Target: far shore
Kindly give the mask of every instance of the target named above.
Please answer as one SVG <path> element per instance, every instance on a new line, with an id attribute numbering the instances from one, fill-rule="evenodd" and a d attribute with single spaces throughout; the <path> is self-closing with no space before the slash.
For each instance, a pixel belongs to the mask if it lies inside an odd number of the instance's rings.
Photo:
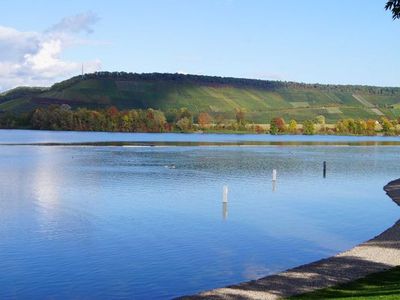
<path id="1" fill-rule="evenodd" d="M 391 227 L 379 235 L 349 250 L 329 258 L 324 259 L 308 264 L 293 268 L 283 272 L 256 280 L 238 284 L 203 292 L 196 295 L 181 297 L 177 299 L 263 299 L 272 300 L 284 298 L 353 281 L 364 277 L 370 274 L 387 270 L 395 267 L 400 266 L 400 219 Z M 388 183 L 384 188 L 387 194 L 396 204 L 400 205 L 400 178 Z"/>
<path id="2" fill-rule="evenodd" d="M 400 136 L 370 136 L 340 135 L 296 135 L 282 134 L 276 135 L 248 133 L 239 134 L 238 132 L 228 133 L 191 132 L 190 133 L 170 132 L 166 133 L 118 132 L 88 131 L 67 131 L 45 130 L 0 129 L 0 146 L 76 146 L 110 146 L 143 147 L 192 146 L 244 146 L 248 147 L 263 146 L 373 146 L 400 146 Z"/>
<path id="3" fill-rule="evenodd" d="M 266 129 L 266 132 L 257 132 L 253 130 L 240 130 L 218 129 L 201 129 L 185 131 L 174 130 L 172 131 L 161 131 L 157 132 L 141 131 L 115 131 L 93 130 L 74 130 L 54 129 L 56 130 L 48 129 L 41 129 L 26 127 L 4 128 L 0 127 L 0 131 L 8 131 L 13 130 L 18 131 L 31 130 L 29 131 L 54 132 L 82 132 L 105 133 L 114 133 L 135 134 L 133 133 L 142 134 L 161 134 L 206 134 L 221 134 L 248 135 L 271 136 L 329 136 L 352 137 L 400 137 L 400 135 L 394 134 L 388 135 L 378 131 L 373 134 L 358 134 L 344 133 L 328 132 L 318 131 L 312 134 L 307 134 L 300 132 L 294 133 L 284 132 L 276 134 L 267 133 L 269 129 Z M 269 128 L 269 124 L 263 124 L 268 128 Z M 327 124 L 327 126 L 335 126 L 332 124 Z M 299 124 L 299 128 L 301 131 L 302 126 Z M 400 124 L 399 126 L 399 132 L 400 130 Z"/>

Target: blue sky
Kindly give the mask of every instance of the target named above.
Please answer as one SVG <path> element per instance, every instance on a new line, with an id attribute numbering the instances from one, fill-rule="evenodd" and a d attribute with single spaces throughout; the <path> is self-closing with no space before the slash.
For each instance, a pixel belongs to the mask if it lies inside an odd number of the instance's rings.
<path id="1" fill-rule="evenodd" d="M 345 0 L 328 1 L 314 0 L 196 0 L 168 0 L 60 1 L 39 0 L 35 1 L 3 0 L 0 4 L 0 90 L 19 85 L 45 85 L 79 73 L 82 62 L 87 71 L 99 70 L 141 72 L 174 72 L 319 83 L 360 84 L 388 86 L 400 86 L 400 61 L 397 57 L 400 49 L 400 21 L 392 21 L 390 14 L 383 9 L 385 1 Z"/>

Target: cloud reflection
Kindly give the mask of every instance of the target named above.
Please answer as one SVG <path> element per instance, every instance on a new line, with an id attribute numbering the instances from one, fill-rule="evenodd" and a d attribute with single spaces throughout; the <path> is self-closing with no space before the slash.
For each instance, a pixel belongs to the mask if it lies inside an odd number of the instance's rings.
<path id="1" fill-rule="evenodd" d="M 62 167 L 60 167 L 59 157 L 57 154 L 58 151 L 56 147 L 40 147 L 35 158 L 37 160 L 32 183 L 34 192 L 34 199 L 38 212 L 38 219 L 41 228 L 44 232 L 51 233 L 54 229 L 54 224 L 57 220 L 57 216 L 59 212 L 60 198 L 60 193 L 61 185 L 66 183 L 62 181 L 64 177 Z"/>

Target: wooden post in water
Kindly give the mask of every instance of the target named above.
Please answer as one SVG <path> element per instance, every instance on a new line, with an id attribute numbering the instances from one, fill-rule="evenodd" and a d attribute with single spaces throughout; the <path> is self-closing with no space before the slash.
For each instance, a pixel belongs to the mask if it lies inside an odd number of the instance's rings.
<path id="1" fill-rule="evenodd" d="M 226 185 L 224 185 L 223 190 L 223 201 L 221 202 L 226 203 L 228 202 L 228 186 Z"/>
<path id="2" fill-rule="evenodd" d="M 326 178 L 326 161 L 324 161 L 323 164 L 323 178 Z"/>
<path id="3" fill-rule="evenodd" d="M 273 169 L 272 174 L 272 181 L 274 181 L 274 183 L 277 179 L 277 173 L 276 169 Z"/>

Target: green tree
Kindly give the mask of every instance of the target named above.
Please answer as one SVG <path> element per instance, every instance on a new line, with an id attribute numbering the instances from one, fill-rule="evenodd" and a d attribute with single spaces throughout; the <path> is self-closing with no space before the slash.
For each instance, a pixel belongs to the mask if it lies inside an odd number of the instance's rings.
<path id="1" fill-rule="evenodd" d="M 186 108 L 181 108 L 177 113 L 177 117 L 176 121 L 180 121 L 178 120 L 185 118 L 189 119 L 193 124 L 193 114 Z"/>
<path id="2" fill-rule="evenodd" d="M 191 120 L 186 117 L 184 117 L 177 121 L 176 123 L 177 129 L 178 127 L 181 131 L 186 132 L 192 129 L 192 124 Z"/>
<path id="3" fill-rule="evenodd" d="M 225 118 L 223 114 L 217 114 L 215 117 L 215 121 L 217 125 L 223 125 L 225 121 Z"/>
<path id="4" fill-rule="evenodd" d="M 335 129 L 336 127 L 336 133 L 348 133 L 347 125 L 345 124 L 344 120 L 339 120 L 336 124 Z"/>
<path id="5" fill-rule="evenodd" d="M 400 17 L 400 0 L 391 0 L 386 2 L 385 8 L 386 10 L 390 10 L 392 13 L 392 18 L 395 19 L 399 19 Z"/>
<path id="6" fill-rule="evenodd" d="M 355 123 L 355 131 L 354 133 L 359 135 L 363 135 L 367 134 L 367 123 L 363 120 L 356 120 Z"/>
<path id="7" fill-rule="evenodd" d="M 9 129 L 16 128 L 18 123 L 17 121 L 17 117 L 12 113 L 10 112 L 6 112 L 4 113 L 0 113 L 0 128 L 5 129 Z M 28 125 L 33 119 L 33 116 L 31 116 L 28 121 Z M 33 128 L 35 128 L 34 126 Z"/>
<path id="8" fill-rule="evenodd" d="M 152 111 L 153 115 L 153 124 L 152 131 L 155 132 L 163 132 L 165 128 L 166 122 L 166 118 L 163 112 L 159 110 L 154 110 Z"/>
<path id="9" fill-rule="evenodd" d="M 235 110 L 235 114 L 236 120 L 238 124 L 243 126 L 244 124 L 245 126 L 245 110 L 241 108 L 236 108 Z"/>
<path id="10" fill-rule="evenodd" d="M 297 132 L 297 124 L 296 120 L 292 119 L 293 120 L 290 120 L 288 127 L 288 129 L 289 133 L 294 134 L 298 133 Z"/>
<path id="11" fill-rule="evenodd" d="M 315 119 L 315 121 L 316 123 L 321 125 L 325 125 L 326 121 L 325 116 L 321 115 L 318 115 Z"/>
<path id="12" fill-rule="evenodd" d="M 129 112 L 122 112 L 121 120 L 121 124 L 120 129 L 121 127 L 121 131 L 128 132 L 134 131 L 133 130 L 133 125 L 132 127 L 133 121 Z"/>
<path id="13" fill-rule="evenodd" d="M 186 108 L 182 108 L 178 111 L 175 124 L 177 128 L 181 130 L 182 131 L 188 131 L 192 129 L 193 125 L 193 114 Z"/>
<path id="14" fill-rule="evenodd" d="M 314 122 L 310 120 L 306 120 L 305 122 L 304 120 L 303 127 L 303 133 L 306 135 L 311 135 L 315 134 L 315 127 Z"/>
<path id="15" fill-rule="evenodd" d="M 395 128 L 393 124 L 388 118 L 384 117 L 382 117 L 380 123 L 382 127 L 382 132 L 386 135 L 393 135 L 395 132 Z"/>
<path id="16" fill-rule="evenodd" d="M 47 111 L 46 110 L 42 108 L 39 108 L 35 110 L 32 116 L 31 121 L 32 127 L 35 129 L 48 129 L 47 115 Z"/>

